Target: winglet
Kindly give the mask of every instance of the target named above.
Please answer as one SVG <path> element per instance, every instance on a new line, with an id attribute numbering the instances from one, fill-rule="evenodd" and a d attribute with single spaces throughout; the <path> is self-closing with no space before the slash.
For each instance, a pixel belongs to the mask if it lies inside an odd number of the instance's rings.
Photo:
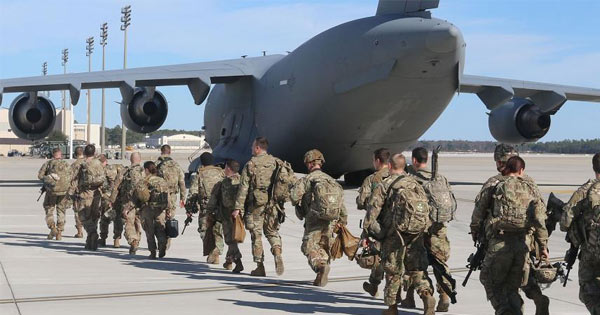
<path id="1" fill-rule="evenodd" d="M 379 0 L 379 2 L 377 10 L 376 15 L 397 14 L 402 14 L 419 12 L 424 11 L 428 9 L 432 9 L 437 8 L 439 4 L 439 0 Z"/>

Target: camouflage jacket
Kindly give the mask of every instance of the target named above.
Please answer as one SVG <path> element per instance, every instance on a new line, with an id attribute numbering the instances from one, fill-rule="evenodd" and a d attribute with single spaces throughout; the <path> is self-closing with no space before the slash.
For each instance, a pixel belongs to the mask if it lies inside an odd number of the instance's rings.
<path id="1" fill-rule="evenodd" d="M 104 167 L 105 175 L 105 179 L 104 183 L 102 187 L 102 195 L 104 199 L 109 200 L 118 175 L 119 169 L 117 165 L 115 164 L 109 164 Z"/>
<path id="2" fill-rule="evenodd" d="M 577 246 L 584 243 L 591 229 L 599 229 L 600 226 L 592 227 L 593 221 L 599 218 L 593 218 L 594 214 L 592 210 L 594 205 L 598 206 L 597 204 L 600 200 L 600 179 L 594 179 L 588 181 L 578 188 L 571 197 L 568 203 L 564 206 L 562 216 L 560 222 L 560 227 L 562 231 L 568 232 L 569 239 Z M 595 198 L 595 200 L 590 200 L 590 198 Z M 593 191 L 590 189 L 595 188 Z"/>
<path id="3" fill-rule="evenodd" d="M 80 170 L 82 164 L 86 162 L 84 157 L 78 157 L 71 165 L 71 186 L 69 192 L 69 194 L 77 194 L 78 192 L 77 190 L 78 182 L 76 179 L 77 175 L 79 174 Z"/>
<path id="4" fill-rule="evenodd" d="M 320 170 L 314 170 L 304 177 L 296 181 L 291 190 L 290 196 L 292 204 L 297 207 L 296 214 L 300 219 L 305 218 L 306 226 L 312 226 L 318 224 L 323 224 L 323 220 L 313 217 L 314 212 L 310 210 L 313 205 L 313 193 L 312 191 L 313 187 L 312 183 L 315 179 L 322 178 L 333 180 L 329 175 Z M 342 207 L 340 214 L 340 218 L 338 222 L 347 225 L 347 211 L 344 204 Z"/>
<path id="5" fill-rule="evenodd" d="M 497 174 L 486 181 L 482 187 L 476 198 L 470 226 L 471 232 L 479 235 L 481 226 L 484 225 L 485 235 L 480 235 L 480 238 L 484 236 L 489 240 L 493 235 L 494 231 L 488 226 L 490 222 L 493 203 L 493 196 L 495 188 L 504 178 L 501 174 Z M 541 250 L 547 246 L 548 232 L 545 226 L 546 214 L 546 208 L 540 192 L 533 179 L 527 175 L 523 175 L 522 179 L 528 183 L 531 189 L 532 199 L 535 203 L 534 215 L 530 220 L 531 228 L 529 232 L 540 247 Z"/>
<path id="6" fill-rule="evenodd" d="M 226 177 L 215 185 L 208 203 L 208 211 L 215 214 L 216 219 L 221 222 L 230 217 L 235 207 L 235 200 L 240 184 L 240 174 L 235 174 L 229 177 Z M 242 210 L 239 215 L 243 217 L 244 214 Z"/>
<path id="7" fill-rule="evenodd" d="M 161 155 L 156 162 L 155 162 L 159 171 L 159 174 L 164 174 L 168 173 L 170 178 L 176 178 L 176 183 L 168 183 L 169 193 L 175 193 L 179 192 L 180 196 L 180 200 L 185 200 L 186 195 L 185 178 L 184 173 L 179 164 L 167 155 Z"/>
<path id="8" fill-rule="evenodd" d="M 153 175 L 148 175 L 142 180 L 138 182 L 135 188 L 135 196 L 138 202 L 143 206 L 149 206 L 155 209 L 160 210 L 166 210 L 168 206 L 168 198 L 169 188 L 165 180 L 159 176 Z"/>
<path id="9" fill-rule="evenodd" d="M 118 200 L 124 203 L 131 201 L 135 201 L 133 197 L 135 188 L 138 184 L 144 177 L 144 170 L 140 164 L 135 164 L 130 166 L 122 168 L 121 172 L 117 172 L 117 177 L 113 186 L 111 194 L 111 199 L 113 203 Z"/>
<path id="10" fill-rule="evenodd" d="M 389 167 L 384 167 L 373 174 L 369 175 L 363 182 L 361 186 L 358 191 L 358 195 L 356 199 L 357 207 L 359 209 L 366 210 L 367 206 L 368 200 L 376 186 L 380 183 L 386 178 L 389 177 Z"/>
<path id="11" fill-rule="evenodd" d="M 245 204 L 248 198 L 249 204 L 253 206 L 261 206 L 266 204 L 268 197 L 267 187 L 257 187 L 257 183 L 265 183 L 270 182 L 273 173 L 277 165 L 278 159 L 266 153 L 263 153 L 256 156 L 253 156 L 244 167 L 241 174 L 240 185 L 236 198 L 235 209 L 240 210 L 244 209 Z"/>
<path id="12" fill-rule="evenodd" d="M 200 210 L 206 210 L 209 200 L 212 196 L 212 192 L 217 183 L 221 182 L 225 177 L 224 172 L 221 168 L 217 166 L 210 165 L 201 167 L 198 171 L 196 183 L 196 192 L 198 197 L 198 201 L 200 205 Z"/>
<path id="13" fill-rule="evenodd" d="M 48 193 L 55 195 L 65 195 L 69 189 L 71 182 L 71 169 L 69 165 L 65 160 L 59 159 L 53 159 L 44 163 L 40 169 L 38 173 L 38 179 L 42 180 L 43 184 L 47 187 Z"/>

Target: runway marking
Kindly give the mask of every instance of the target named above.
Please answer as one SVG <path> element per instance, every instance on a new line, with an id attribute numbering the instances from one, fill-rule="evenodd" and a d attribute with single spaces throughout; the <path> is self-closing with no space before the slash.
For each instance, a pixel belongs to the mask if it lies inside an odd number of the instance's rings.
<path id="1" fill-rule="evenodd" d="M 1 304 L 7 304 L 14 303 L 15 306 L 19 315 L 21 315 L 22 314 L 16 298 L 11 284 L 9 280 L 4 267 L 1 260 L 0 261 L 0 267 L 6 280 L 7 286 L 8 286 L 11 293 L 12 299 L 11 301 L 11 299 L 1 300 L 7 302 L 0 303 Z"/>
<path id="2" fill-rule="evenodd" d="M 20 298 L 15 298 L 13 293 L 13 299 L 0 299 L 0 304 L 19 303 L 49 302 L 60 301 L 88 300 L 93 299 L 119 298 L 130 297 L 137 297 L 161 295 L 219 292 L 246 289 L 253 289 L 284 286 L 290 286 L 294 287 L 307 286 L 312 287 L 312 280 L 269 280 L 262 283 L 252 284 L 251 285 L 245 284 L 218 286 L 202 288 L 176 289 L 164 290 L 136 291 L 126 292 L 104 293 L 76 295 L 52 296 L 42 297 Z M 353 276 L 351 277 L 339 277 L 329 279 L 329 282 L 335 283 L 338 282 L 348 282 L 366 280 L 369 276 Z M 469 268 L 450 268 L 451 273 L 457 273 L 468 272 Z M 550 258 L 550 262 L 563 261 L 562 257 Z"/>

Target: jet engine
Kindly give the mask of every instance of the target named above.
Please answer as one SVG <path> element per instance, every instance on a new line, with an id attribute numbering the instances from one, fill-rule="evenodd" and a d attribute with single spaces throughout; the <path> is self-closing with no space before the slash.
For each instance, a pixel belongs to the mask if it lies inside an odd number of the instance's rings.
<path id="1" fill-rule="evenodd" d="M 521 144 L 527 142 L 534 142 L 546 135 L 549 130 L 551 123 L 551 119 L 550 114 L 542 111 L 541 108 L 528 99 L 514 98 L 512 100 L 493 109 L 489 115 L 489 128 L 493 137 L 500 142 L 510 144 Z"/>
<path id="2" fill-rule="evenodd" d="M 11 104 L 9 112 L 9 122 L 11 129 L 19 138 L 31 140 L 37 140 L 46 137 L 53 129 L 56 119 L 56 110 L 51 100 L 46 97 L 38 95 L 35 93 L 23 93 L 16 97 Z"/>
<path id="3" fill-rule="evenodd" d="M 136 88 L 130 103 L 121 102 L 121 117 L 126 127 L 131 130 L 138 133 L 147 133 L 155 131 L 161 127 L 167 117 L 168 111 L 168 105 L 166 100 L 162 93 L 151 88 Z"/>

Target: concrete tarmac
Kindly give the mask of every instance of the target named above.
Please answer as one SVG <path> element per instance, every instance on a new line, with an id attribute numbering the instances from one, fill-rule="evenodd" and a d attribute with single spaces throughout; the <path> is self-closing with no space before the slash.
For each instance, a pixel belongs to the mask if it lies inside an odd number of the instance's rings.
<path id="1" fill-rule="evenodd" d="M 127 243 L 123 239 L 121 248 L 104 247 L 95 252 L 84 250 L 84 240 L 72 238 L 75 233 L 72 209 L 67 211 L 67 222 L 62 242 L 48 240 L 42 201 L 36 202 L 41 186 L 36 176 L 43 159 L 0 157 L 0 310 L 0 314 L 218 314 L 277 314 L 290 313 L 313 314 L 379 314 L 385 308 L 381 296 L 382 284 L 378 298 L 372 298 L 361 289 L 370 272 L 344 257 L 333 262 L 329 283 L 324 289 L 310 286 L 315 276 L 300 251 L 303 223 L 295 217 L 293 206 L 286 205 L 287 219 L 281 229 L 285 267 L 285 273 L 280 277 L 276 276 L 272 255 L 268 251 L 268 242 L 264 238 L 267 278 L 250 278 L 249 273 L 253 268 L 249 235 L 241 247 L 245 270 L 237 276 L 218 265 L 206 265 L 195 220 L 173 243 L 164 260 L 149 260 L 144 236 L 137 256 L 129 256 Z M 466 259 L 474 250 L 468 227 L 475 197 L 484 181 L 496 173 L 491 154 L 441 154 L 440 170 L 452 183 L 459 205 L 456 218 L 448 228 L 452 251 L 449 264 L 458 283 L 464 280 Z M 545 198 L 552 191 L 565 202 L 576 188 L 592 176 L 591 156 L 524 155 L 527 165 L 526 172 L 537 181 Z M 565 288 L 558 281 L 543 292 L 550 297 L 550 314 L 589 314 L 578 298 L 577 263 Z M 473 273 L 466 287 L 458 286 L 458 304 L 451 305 L 449 314 L 494 314 L 479 280 L 478 271 Z M 345 190 L 346 205 L 349 212 L 349 227 L 355 235 L 360 235 L 359 222 L 365 213 L 355 207 L 357 188 L 349 187 Z M 550 257 L 562 258 L 568 246 L 564 239 L 565 234 L 557 230 L 550 239 Z M 522 293 L 526 314 L 535 314 L 535 306 Z M 422 303 L 417 299 L 417 310 L 401 309 L 400 314 L 422 314 Z M 187 170 L 187 154 L 174 155 L 183 168 Z M 185 209 L 179 209 L 177 217 L 182 231 Z"/>

